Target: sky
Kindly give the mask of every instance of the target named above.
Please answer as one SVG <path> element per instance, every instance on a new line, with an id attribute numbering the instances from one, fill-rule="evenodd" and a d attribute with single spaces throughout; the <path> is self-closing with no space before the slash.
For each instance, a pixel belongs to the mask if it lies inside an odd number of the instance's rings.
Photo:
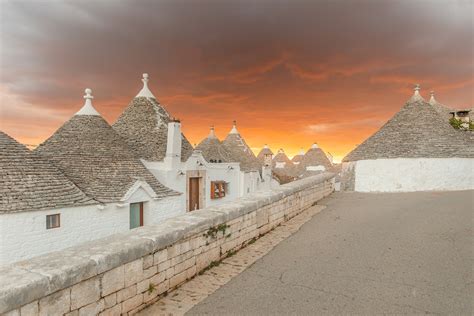
<path id="1" fill-rule="evenodd" d="M 217 137 L 225 138 L 234 120 L 247 143 L 257 152 L 267 143 L 275 151 L 282 147 L 290 157 L 315 142 L 339 160 L 383 125 L 412 96 L 414 84 L 420 83 L 422 95 L 428 100 L 430 90 L 434 90 L 438 101 L 454 108 L 472 108 L 474 101 L 474 13 L 473 1 L 350 1 L 335 1 L 199 0 L 154 1 L 150 0 L 111 1 L 0 0 L 0 129 L 25 144 L 36 145 L 47 139 L 83 105 L 84 88 L 92 88 L 96 108 L 111 125 L 142 87 L 142 73 L 149 73 L 151 91 L 171 114 L 181 120 L 183 131 L 192 144 L 199 143 L 209 132 L 209 125 L 215 125 Z"/>

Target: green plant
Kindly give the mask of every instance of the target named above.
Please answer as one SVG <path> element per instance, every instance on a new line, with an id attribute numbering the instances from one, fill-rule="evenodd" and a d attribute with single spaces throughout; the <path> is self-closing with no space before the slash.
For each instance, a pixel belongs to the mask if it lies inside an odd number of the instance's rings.
<path id="1" fill-rule="evenodd" d="M 217 234 L 222 231 L 222 235 L 225 235 L 226 230 L 229 228 L 230 228 L 230 226 L 224 223 L 223 224 L 219 224 L 217 227 L 213 226 L 209 228 L 207 232 L 202 235 L 207 238 L 210 237 L 214 239 L 217 238 Z"/>
<path id="2" fill-rule="evenodd" d="M 453 117 L 453 118 L 450 119 L 449 122 L 453 128 L 458 129 L 462 128 L 461 127 L 462 121 L 457 119 Z"/>
<path id="3" fill-rule="evenodd" d="M 149 295 L 150 294 L 156 289 L 154 284 L 150 283 L 147 292 L 148 290 Z"/>
<path id="4" fill-rule="evenodd" d="M 224 258 L 228 258 L 236 254 L 236 251 L 234 250 L 229 250 L 228 252 L 227 250 L 226 257 Z"/>

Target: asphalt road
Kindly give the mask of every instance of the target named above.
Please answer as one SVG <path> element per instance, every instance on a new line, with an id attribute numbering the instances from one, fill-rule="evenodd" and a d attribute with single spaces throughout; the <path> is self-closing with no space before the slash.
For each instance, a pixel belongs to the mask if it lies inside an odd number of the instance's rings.
<path id="1" fill-rule="evenodd" d="M 334 194 L 320 203 L 329 206 L 303 226 L 301 230 L 278 245 L 271 252 L 192 309 L 187 315 L 260 315 L 379 314 L 443 314 L 472 315 L 474 295 L 473 276 L 473 245 L 474 191 L 434 192 L 377 194 L 341 193 Z"/>

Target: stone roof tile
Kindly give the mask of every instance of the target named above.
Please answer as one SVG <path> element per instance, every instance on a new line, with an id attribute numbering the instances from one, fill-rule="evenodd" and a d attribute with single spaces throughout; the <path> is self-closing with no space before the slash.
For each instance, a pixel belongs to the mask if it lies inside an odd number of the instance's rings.
<path id="1" fill-rule="evenodd" d="M 97 203 L 80 190 L 79 188 L 66 178 L 64 174 L 56 168 L 48 161 L 42 157 L 28 149 L 6 134 L 0 131 L 0 213 L 5 212 L 11 212 L 30 211 L 82 205 Z"/>

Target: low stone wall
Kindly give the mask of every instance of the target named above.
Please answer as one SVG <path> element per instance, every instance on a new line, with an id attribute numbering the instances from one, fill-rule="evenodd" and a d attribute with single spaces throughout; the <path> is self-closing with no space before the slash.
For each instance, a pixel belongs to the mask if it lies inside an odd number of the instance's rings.
<path id="1" fill-rule="evenodd" d="M 325 173 L 287 184 L 267 192 L 257 192 L 229 203 L 194 211 L 165 221 L 158 225 L 142 227 L 123 234 L 119 234 L 0 268 L 0 314 L 13 315 L 109 315 L 132 314 L 158 300 L 170 290 L 178 286 L 219 260 L 311 206 L 334 190 L 334 174 Z"/>

